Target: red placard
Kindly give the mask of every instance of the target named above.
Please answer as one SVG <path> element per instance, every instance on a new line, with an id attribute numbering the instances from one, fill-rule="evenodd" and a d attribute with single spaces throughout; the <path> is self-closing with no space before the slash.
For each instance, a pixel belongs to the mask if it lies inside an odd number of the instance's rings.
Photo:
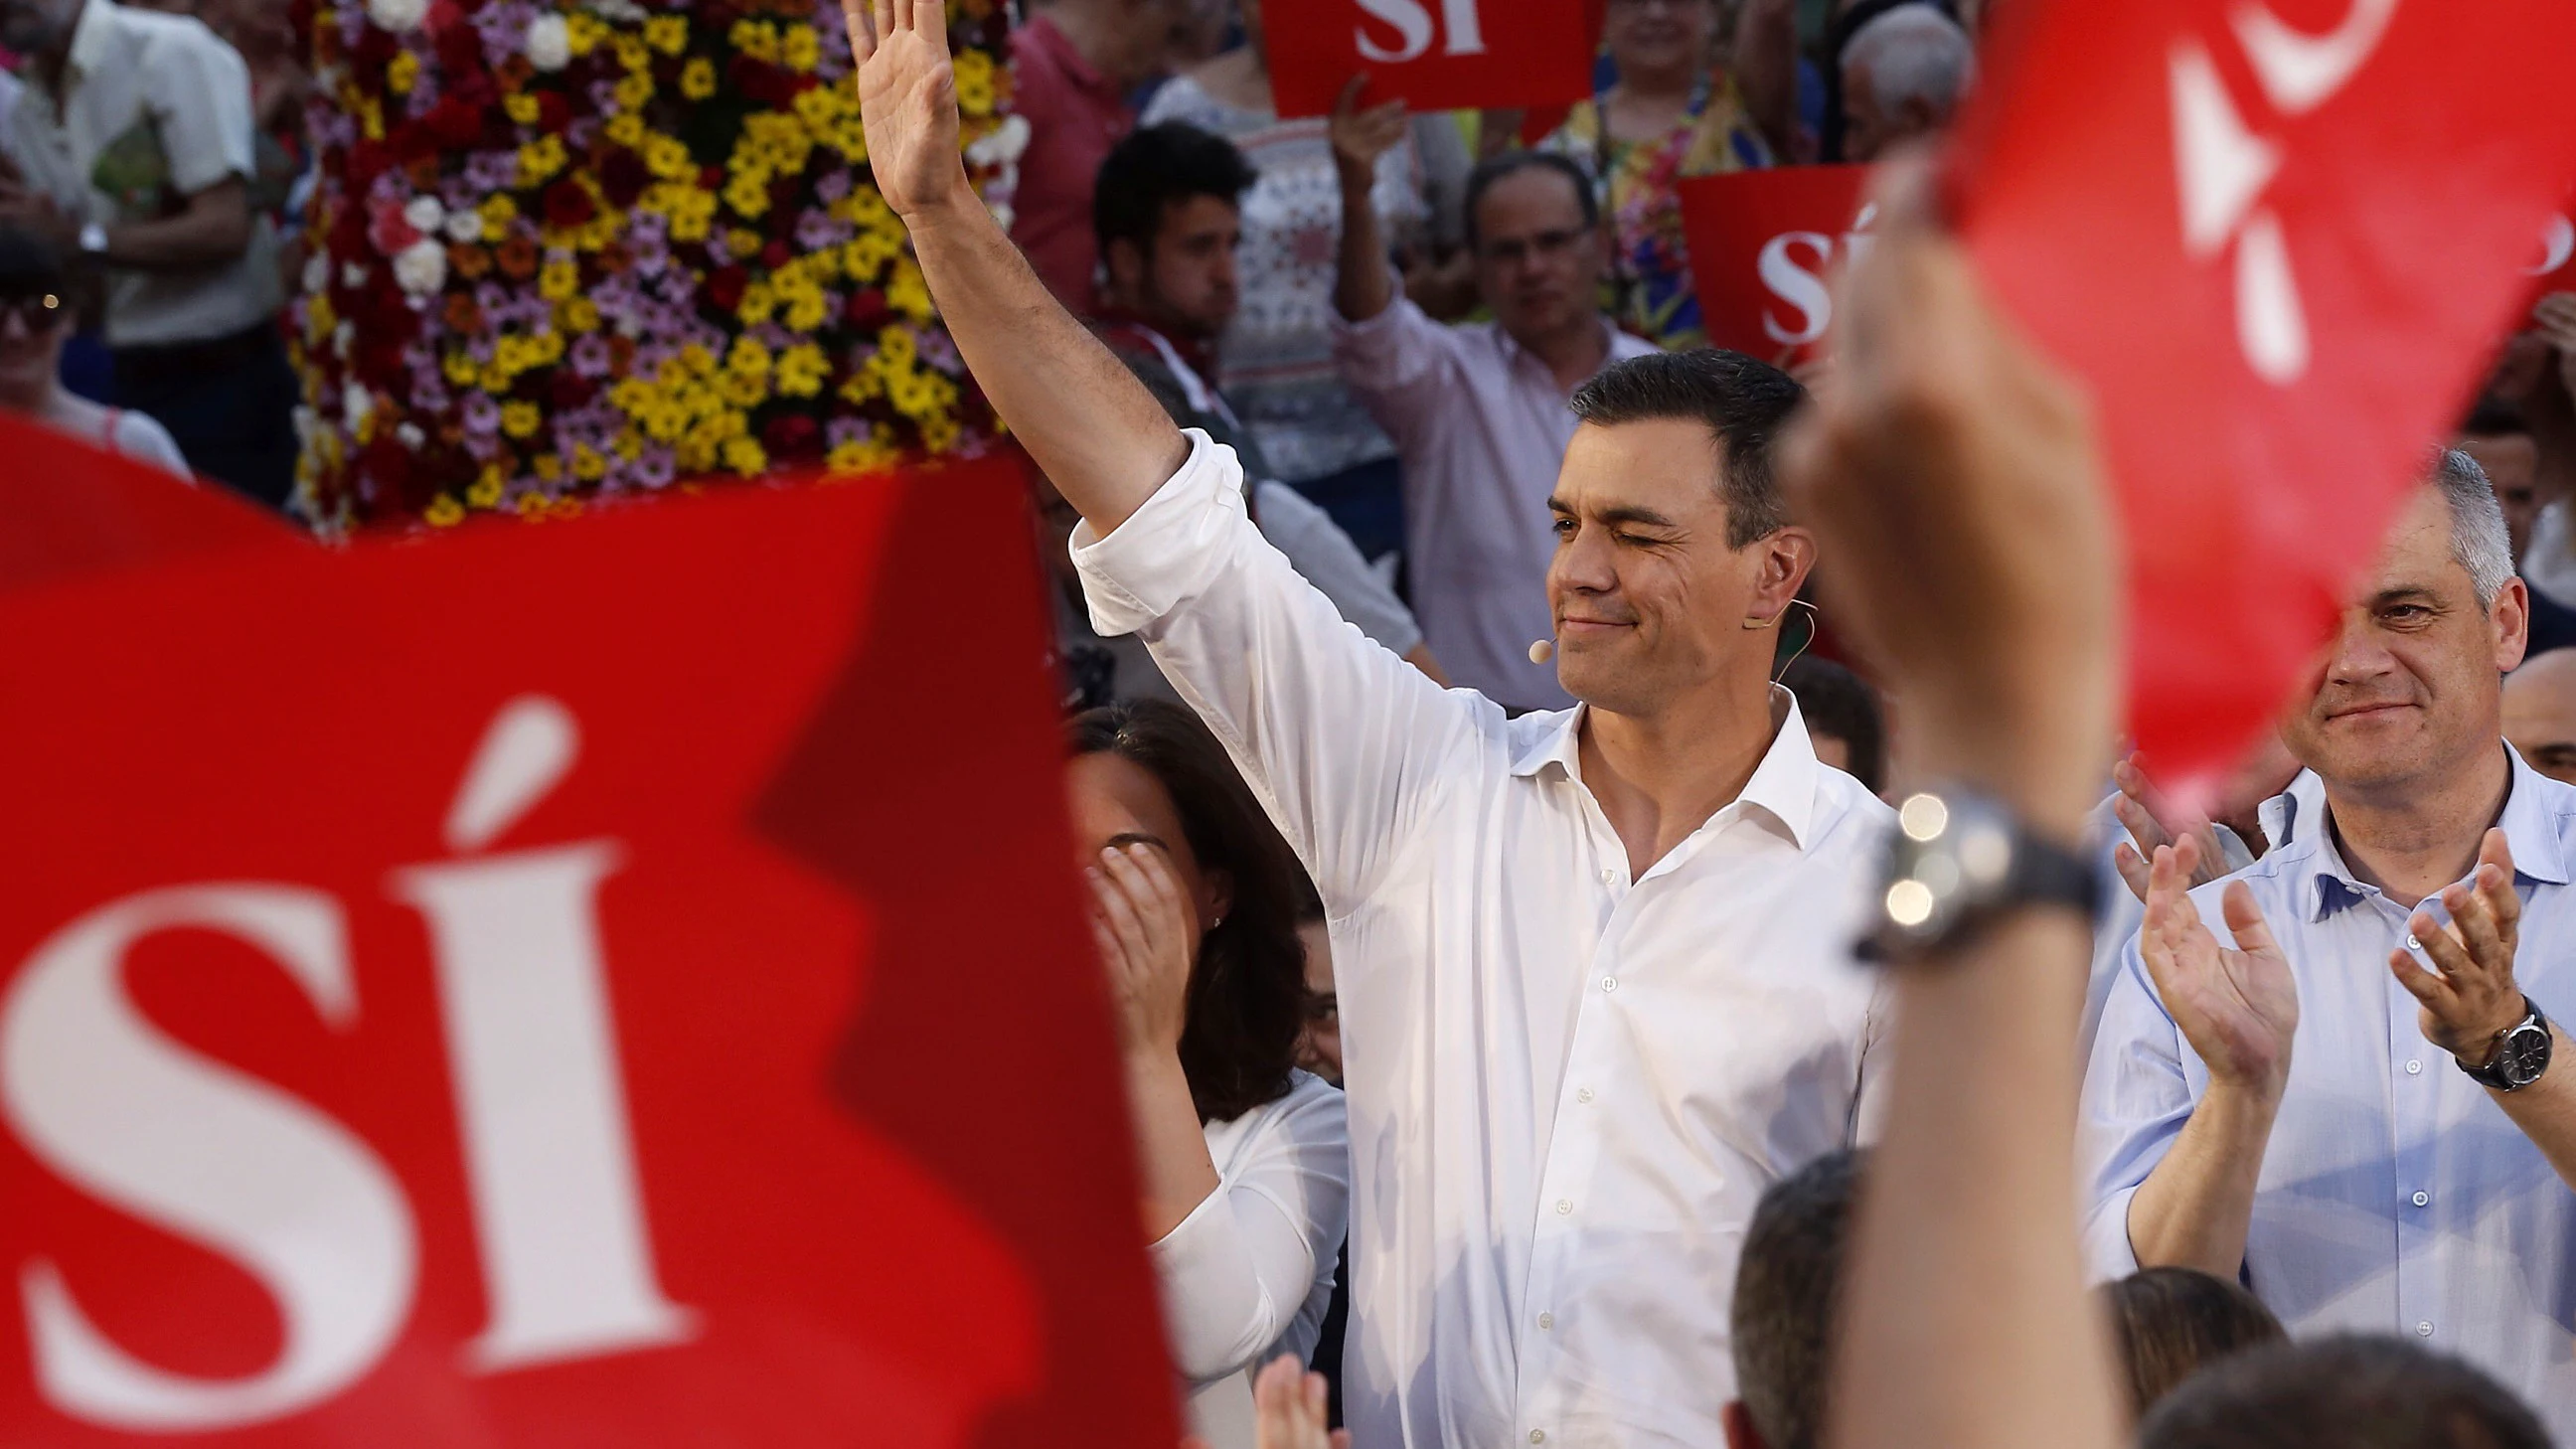
<path id="1" fill-rule="evenodd" d="M 1957 218 L 1990 286 L 2042 344 L 2091 383 L 2128 535 L 2132 621 L 2131 723 L 2161 771 L 2197 777 L 2218 769 L 2265 724 L 2332 627 L 2346 587 L 2374 555 L 2430 444 L 2462 407 L 2524 287 L 2535 235 L 2576 178 L 2576 94 L 2560 74 L 2576 40 L 2576 11 L 2556 0 L 2495 0 L 2470 7 L 2378 0 L 2034 0 L 2004 8 L 1987 79 L 1960 136 Z"/>
<path id="2" fill-rule="evenodd" d="M 1868 167 L 1814 166 L 1766 169 L 1684 179 L 1679 189 L 1694 282 L 1709 343 L 1789 366 L 1808 360 L 1821 345 L 1832 317 L 1830 281 L 1856 249 L 1866 245 L 1871 216 L 1865 193 Z"/>
<path id="3" fill-rule="evenodd" d="M 1584 5 L 1552 0 L 1275 0 L 1263 8 L 1266 51 L 1278 114 L 1285 119 L 1326 115 L 1353 74 L 1371 78 L 1364 98 L 1371 104 L 1403 99 L 1414 111 L 1564 105 L 1590 96 L 1599 31 Z"/>
<path id="4" fill-rule="evenodd" d="M 926 478 L 719 496 L 419 542 L 222 551 L 0 595 L 13 660 L 0 685 L 9 832 L 0 857 L 0 1251 L 16 1301 L 0 1314 L 0 1437 L 13 1444 L 606 1446 L 1172 1444 L 1178 1431 L 1128 1174 L 1129 1149 L 1096 967 L 1081 941 L 1029 531 L 1015 478 L 977 466 Z"/>

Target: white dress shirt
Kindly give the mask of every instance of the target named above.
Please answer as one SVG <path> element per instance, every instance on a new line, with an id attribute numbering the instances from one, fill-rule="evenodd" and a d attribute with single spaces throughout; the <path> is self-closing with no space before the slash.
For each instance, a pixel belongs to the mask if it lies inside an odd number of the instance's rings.
<path id="1" fill-rule="evenodd" d="M 1233 454 L 1193 432 L 1189 462 L 1110 537 L 1077 528 L 1074 553 L 1101 631 L 1140 630 L 1165 674 L 1218 734 L 1313 876 L 1328 908 L 1337 970 L 1353 1164 L 1352 1325 L 1344 1356 L 1346 1421 L 1368 1449 L 1558 1445 L 1594 1449 L 1716 1445 L 1732 1385 L 1728 1311 L 1742 1234 L 1764 1186 L 1816 1156 L 1859 1141 L 1878 1094 L 1886 1001 L 1880 981 L 1850 956 L 1890 812 L 1849 776 L 1819 764 L 1788 692 L 1774 689 L 1777 736 L 1740 796 L 1640 877 L 1580 775 L 1580 710 L 1516 718 L 1472 691 L 1443 691 L 1342 621 L 1246 521 Z"/>
<path id="2" fill-rule="evenodd" d="M 2232 878 L 2249 885 L 2294 974 L 2300 1009 L 2286 1090 L 2259 1173 L 2245 1260 L 2251 1286 L 2295 1336 L 2342 1331 L 2403 1335 L 2477 1364 L 2530 1401 L 2560 1442 L 2576 1442 L 2576 1195 L 2484 1090 L 2420 1033 L 2419 1006 L 2388 970 L 2390 951 L 2411 944 L 2407 911 L 2351 875 L 2320 812 L 2316 823 Z M 2133 938 L 2101 1019 L 2082 1102 L 2083 1157 L 2092 1181 L 2086 1252 L 2097 1275 L 2117 1278 L 2136 1268 L 2126 1222 L 2135 1192 L 2173 1144 L 2210 1079 L 2162 1005 Z M 2576 855 L 2576 790 L 2539 775 L 2514 755 L 2511 791 L 2502 818 L 2523 903 L 2515 978 L 2542 1009 L 2576 1013 L 2576 900 L 2568 870 Z M 2231 940 L 2220 913 L 2221 880 L 2191 893 L 2213 933 Z M 2447 918 L 2436 896 L 2422 903 L 2437 919 Z"/>
<path id="3" fill-rule="evenodd" d="M 1348 1227 L 1349 1155 L 1343 1093 L 1319 1078 L 1298 1070 L 1288 1095 L 1229 1121 L 1207 1123 L 1203 1129 L 1221 1186 L 1148 1251 L 1156 1267 L 1174 1366 L 1191 1387 L 1191 1431 L 1215 1449 L 1255 1449 L 1250 1383 L 1259 1368 L 1282 1354 L 1310 1360 L 1330 1304 L 1337 1257 Z"/>
<path id="4" fill-rule="evenodd" d="M 1363 323 L 1334 322 L 1335 352 L 1344 380 L 1396 442 L 1402 466 L 1407 557 L 1415 609 L 1432 652 L 1450 678 L 1515 708 L 1556 708 L 1572 704 L 1550 668 L 1527 659 L 1528 645 L 1553 633 L 1544 580 L 1556 543 L 1548 502 L 1577 422 L 1549 366 L 1492 322 L 1444 327 L 1407 299 L 1398 280 L 1389 307 Z M 1604 322 L 1606 364 L 1658 350 Z"/>
<path id="5" fill-rule="evenodd" d="M 31 185 L 77 221 L 108 224 L 157 218 L 169 203 L 235 177 L 255 175 L 253 118 L 248 71 L 239 54 L 196 19 L 99 0 L 85 0 L 70 45 L 59 120 L 55 97 L 30 69 L 7 128 L 10 152 Z M 109 271 L 106 314 L 107 341 L 117 347 L 208 341 L 240 332 L 272 317 L 283 303 L 273 225 L 254 208 L 251 242 L 240 257 L 208 269 L 179 272 Z"/>

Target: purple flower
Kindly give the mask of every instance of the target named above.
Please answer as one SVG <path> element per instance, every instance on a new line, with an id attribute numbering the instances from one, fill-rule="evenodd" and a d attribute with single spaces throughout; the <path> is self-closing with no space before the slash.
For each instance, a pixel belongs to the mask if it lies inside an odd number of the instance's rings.
<path id="1" fill-rule="evenodd" d="M 469 432 L 464 439 L 464 446 L 468 454 L 480 462 L 489 462 L 504 449 L 496 435 Z"/>
<path id="2" fill-rule="evenodd" d="M 474 154 L 467 159 L 464 173 L 467 186 L 477 195 L 511 189 L 516 180 L 517 160 L 515 152 L 487 151 Z"/>
<path id="3" fill-rule="evenodd" d="M 962 374 L 962 359 L 945 329 L 925 329 L 917 333 L 917 352 L 921 359 L 933 367 L 952 374 Z"/>
<path id="4" fill-rule="evenodd" d="M 797 245 L 804 251 L 816 252 L 846 239 L 842 225 L 820 210 L 808 209 L 799 217 L 794 234 Z"/>
<path id="5" fill-rule="evenodd" d="M 853 178 L 849 170 L 837 167 L 828 171 L 816 181 L 814 188 L 815 195 L 826 204 L 836 203 L 851 193 Z"/>
<path id="6" fill-rule="evenodd" d="M 824 436 L 827 448 L 838 448 L 851 443 L 867 441 L 871 435 L 871 424 L 864 418 L 844 415 L 832 419 L 826 423 Z"/>
<path id="7" fill-rule="evenodd" d="M 596 113 L 604 115 L 614 115 L 620 108 L 617 103 L 614 80 L 600 79 L 592 82 L 587 91 L 591 109 Z"/>
<path id="8" fill-rule="evenodd" d="M 659 489 L 669 484 L 676 475 L 675 457 L 669 448 L 659 445 L 650 445 L 644 449 L 634 466 L 637 481 L 646 489 Z"/>
<path id="9" fill-rule="evenodd" d="M 501 406 L 489 395 L 478 391 L 466 401 L 461 411 L 461 421 L 470 436 L 486 436 L 496 433 L 501 423 Z"/>
<path id="10" fill-rule="evenodd" d="M 612 351 L 606 339 L 596 334 L 588 334 L 573 343 L 569 355 L 571 364 L 577 374 L 588 379 L 595 379 L 605 376 L 612 366 Z"/>

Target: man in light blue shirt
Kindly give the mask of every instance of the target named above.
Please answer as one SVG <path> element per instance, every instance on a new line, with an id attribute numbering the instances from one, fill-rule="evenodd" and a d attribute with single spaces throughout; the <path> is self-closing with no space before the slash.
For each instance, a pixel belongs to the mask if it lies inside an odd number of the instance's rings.
<path id="1" fill-rule="evenodd" d="M 2409 507 L 2282 735 L 2323 784 L 2324 818 L 2240 873 L 2185 894 L 2198 842 L 2156 851 L 2145 921 L 2110 991 L 2091 1055 L 2083 1102 L 2084 1163 L 2092 1173 L 2085 1245 L 2097 1273 L 2173 1264 L 2245 1279 L 2294 1332 L 2397 1332 L 2472 1360 L 2530 1399 L 2562 1440 L 2576 1439 L 2576 1128 L 2576 1050 L 2536 1013 L 2540 1002 L 2576 1009 L 2576 791 L 2528 769 L 2501 739 L 2500 679 L 2523 655 L 2527 609 L 2493 493 L 2473 462 L 2453 452 Z"/>

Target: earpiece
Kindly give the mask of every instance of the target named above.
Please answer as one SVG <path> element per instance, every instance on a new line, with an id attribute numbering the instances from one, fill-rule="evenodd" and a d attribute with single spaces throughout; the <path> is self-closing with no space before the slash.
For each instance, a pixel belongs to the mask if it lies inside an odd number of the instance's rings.
<path id="1" fill-rule="evenodd" d="M 1542 639 L 1531 644 L 1528 651 L 1528 656 L 1533 664 L 1546 664 L 1551 660 L 1556 648 L 1551 640 Z"/>

